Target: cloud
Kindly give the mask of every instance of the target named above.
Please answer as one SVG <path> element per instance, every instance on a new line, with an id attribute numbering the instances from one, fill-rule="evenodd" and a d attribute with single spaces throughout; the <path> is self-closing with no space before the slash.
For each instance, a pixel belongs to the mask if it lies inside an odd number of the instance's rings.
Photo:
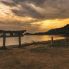
<path id="1" fill-rule="evenodd" d="M 40 27 L 40 24 L 37 24 L 39 22 L 41 23 L 41 21 L 43 21 L 43 18 L 45 21 L 46 19 L 63 19 L 63 18 L 69 18 L 69 0 L 0 0 L 0 3 L 2 3 L 2 5 L 6 6 L 6 7 L 8 7 L 8 8 L 1 7 L 5 10 L 6 10 L 5 13 L 7 15 L 9 14 L 10 16 L 13 15 L 17 17 L 28 17 L 28 18 L 37 19 L 32 21 L 32 20 L 29 21 L 30 22 L 26 21 L 26 22 L 23 22 L 21 23 L 18 21 L 18 23 L 17 23 L 17 20 L 16 22 L 15 25 L 17 25 L 21 27 L 21 25 L 24 26 L 28 27 L 28 29 L 32 29 L 32 32 L 33 30 L 41 29 L 39 28 Z M 33 21 L 35 21 L 36 24 L 34 26 Z M 16 19 L 14 17 L 12 19 Z M 36 20 L 38 20 L 38 22 Z M 1 11 L 1 9 L 0 10 Z M 4 11 L 2 13 L 4 12 Z M 10 14 L 12 14 L 10 15 Z M 40 21 L 40 20 L 42 20 Z M 15 21 L 13 23 L 15 22 Z M 7 12 L 6 12 L 7 11 Z M 11 18 L 10 18 L 11 19 Z M 20 19 L 20 18 L 19 18 Z M 24 19 L 24 18 L 23 18 Z M 21 19 L 22 20 L 22 19 Z M 11 24 L 10 24 L 11 25 Z M 13 24 L 14 25 L 14 24 Z"/>
<path id="2" fill-rule="evenodd" d="M 2 2 L 7 5 L 12 6 L 11 8 L 13 8 L 10 10 L 14 11 L 12 12 L 16 14 L 14 15 L 23 16 L 29 16 L 37 18 L 46 18 L 44 19 L 48 18 L 46 19 L 51 18 L 68 18 L 69 16 L 68 12 L 69 14 L 69 6 L 68 8 L 69 4 L 69 0 L 0 0 Z"/>

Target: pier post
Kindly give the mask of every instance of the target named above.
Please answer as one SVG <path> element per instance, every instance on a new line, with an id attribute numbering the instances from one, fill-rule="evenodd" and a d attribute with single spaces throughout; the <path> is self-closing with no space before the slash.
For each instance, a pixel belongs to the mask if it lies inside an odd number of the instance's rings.
<path id="1" fill-rule="evenodd" d="M 53 46 L 53 43 L 54 39 L 52 35 L 51 40 L 51 46 Z"/>

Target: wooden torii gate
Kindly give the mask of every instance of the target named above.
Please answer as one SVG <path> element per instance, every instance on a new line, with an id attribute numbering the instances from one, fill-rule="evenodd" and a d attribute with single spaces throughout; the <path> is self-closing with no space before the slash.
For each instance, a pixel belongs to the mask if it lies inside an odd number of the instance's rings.
<path id="1" fill-rule="evenodd" d="M 1 48 L 6 48 L 6 38 L 9 37 L 18 37 L 19 41 L 19 46 L 17 47 L 21 47 L 21 37 L 24 36 L 24 32 L 26 32 L 26 30 L 13 31 L 0 30 L 0 37 L 3 37 L 3 47 Z"/>

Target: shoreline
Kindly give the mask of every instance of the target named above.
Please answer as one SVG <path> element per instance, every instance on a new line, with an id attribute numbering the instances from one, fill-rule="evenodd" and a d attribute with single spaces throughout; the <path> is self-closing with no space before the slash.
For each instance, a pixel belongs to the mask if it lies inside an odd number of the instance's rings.
<path id="1" fill-rule="evenodd" d="M 28 43 L 21 44 L 21 48 L 25 47 L 29 46 L 28 47 L 32 45 L 42 45 L 43 46 L 44 45 L 48 47 L 48 48 L 51 47 L 69 47 L 69 38 L 68 40 L 64 39 L 59 39 L 61 40 L 53 40 L 53 44 L 51 40 L 47 41 L 40 41 L 36 42 Z M 6 48 L 18 48 L 19 45 L 8 45 L 10 46 L 6 46 Z M 0 48 L 1 49 L 2 49 L 2 45 Z"/>
<path id="2" fill-rule="evenodd" d="M 64 46 L 64 43 L 62 43 L 66 41 L 64 40 L 57 40 L 59 41 L 54 41 L 55 45 L 54 43 L 54 46 L 51 46 L 50 41 L 46 42 L 48 41 L 38 42 L 34 42 L 30 44 L 25 43 L 27 44 L 22 44 L 22 47 L 20 48 L 18 48 L 18 45 L 14 45 L 7 47 L 7 49 L 6 50 L 2 49 L 0 51 L 0 69 L 57 69 L 55 68 L 60 69 L 65 69 L 63 68 L 68 69 L 69 67 L 69 44 L 68 46 Z"/>

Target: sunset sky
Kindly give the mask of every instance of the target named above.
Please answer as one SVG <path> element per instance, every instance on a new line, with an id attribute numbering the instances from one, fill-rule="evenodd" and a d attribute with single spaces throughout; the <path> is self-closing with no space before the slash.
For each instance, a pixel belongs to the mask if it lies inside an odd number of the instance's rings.
<path id="1" fill-rule="evenodd" d="M 26 29 L 31 32 L 46 31 L 50 29 L 63 27 L 64 25 L 69 24 L 69 0 L 0 0 L 0 29 L 4 29 L 6 30 L 8 29 L 13 30 L 17 30 Z"/>

